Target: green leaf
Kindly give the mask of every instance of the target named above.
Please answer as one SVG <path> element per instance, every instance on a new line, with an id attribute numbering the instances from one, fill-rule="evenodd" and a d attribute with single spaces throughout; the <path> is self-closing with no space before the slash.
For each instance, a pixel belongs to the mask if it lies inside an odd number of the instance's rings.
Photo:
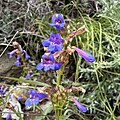
<path id="1" fill-rule="evenodd" d="M 30 79 L 28 80 L 20 78 L 8 77 L 0 76 L 0 78 L 4 78 L 7 79 L 21 82 L 28 83 L 35 85 L 42 86 L 49 86 L 49 87 L 51 86 L 45 83 L 31 80 Z"/>

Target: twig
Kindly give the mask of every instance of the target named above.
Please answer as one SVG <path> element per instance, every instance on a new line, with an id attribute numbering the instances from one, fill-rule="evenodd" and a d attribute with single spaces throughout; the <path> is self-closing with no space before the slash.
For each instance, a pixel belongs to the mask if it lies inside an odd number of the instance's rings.
<path id="1" fill-rule="evenodd" d="M 25 15 L 18 17 L 9 22 L 2 27 L 2 29 L 8 25 L 14 22 L 15 21 L 20 19 L 24 17 Z"/>
<path id="2" fill-rule="evenodd" d="M 25 31 L 19 33 L 22 34 L 28 34 L 33 35 L 38 37 L 43 38 L 43 36 L 35 34 L 32 32 L 28 31 L 24 32 Z"/>
<path id="3" fill-rule="evenodd" d="M 0 43 L 0 46 L 6 46 L 9 44 L 2 43 Z M 12 46 L 12 45 L 8 45 L 10 46 Z"/>
<path id="4" fill-rule="evenodd" d="M 11 43 L 15 37 L 18 33 L 18 30 L 14 35 L 13 37 L 8 44 L 1 54 L 0 57 L 2 57 L 2 56 Z"/>

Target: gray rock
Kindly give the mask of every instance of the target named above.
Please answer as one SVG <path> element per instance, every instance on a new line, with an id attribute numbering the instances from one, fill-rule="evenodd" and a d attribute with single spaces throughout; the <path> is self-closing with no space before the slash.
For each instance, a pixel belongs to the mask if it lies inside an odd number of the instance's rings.
<path id="1" fill-rule="evenodd" d="M 22 67 L 19 67 L 15 66 L 15 63 L 16 59 L 14 55 L 12 58 L 9 58 L 8 52 L 10 51 L 6 51 L 2 57 L 0 57 L 0 76 L 11 77 L 19 77 L 22 70 Z"/>

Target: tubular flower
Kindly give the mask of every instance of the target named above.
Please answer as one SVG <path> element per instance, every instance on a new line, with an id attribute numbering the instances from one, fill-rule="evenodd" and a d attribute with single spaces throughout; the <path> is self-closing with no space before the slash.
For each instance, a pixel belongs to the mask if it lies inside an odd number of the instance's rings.
<path id="1" fill-rule="evenodd" d="M 74 50 L 77 51 L 78 54 L 88 62 L 94 62 L 95 60 L 94 56 L 93 56 L 89 53 L 76 47 L 74 47 Z"/>
<path id="2" fill-rule="evenodd" d="M 62 43 L 63 41 L 59 33 L 56 34 L 52 33 L 51 32 L 50 38 L 47 39 L 42 42 L 42 44 L 44 47 L 48 47 L 48 50 L 52 53 L 56 53 L 54 52 L 58 51 L 62 50 L 63 46 Z"/>
<path id="3" fill-rule="evenodd" d="M 30 57 L 24 49 L 23 51 L 25 54 L 25 58 L 27 61 Z"/>
<path id="4" fill-rule="evenodd" d="M 44 98 L 48 97 L 48 94 L 47 94 L 36 92 L 36 90 L 30 90 L 27 92 L 31 95 L 30 96 L 25 102 L 25 105 L 28 106 L 32 106 L 32 104 L 38 105 L 37 104 L 40 102 L 38 101 Z"/>
<path id="5" fill-rule="evenodd" d="M 7 88 L 6 88 L 2 85 L 0 85 L 0 94 L 2 95 L 6 93 Z"/>
<path id="6" fill-rule="evenodd" d="M 11 120 L 11 114 L 9 112 L 6 118 L 6 120 Z"/>
<path id="7" fill-rule="evenodd" d="M 25 59 L 28 60 L 30 57 L 25 50 L 22 49 L 21 45 L 19 45 L 19 49 L 15 49 L 12 51 L 7 54 L 9 54 L 9 58 L 11 58 L 13 55 L 14 54 L 16 53 L 17 54 L 17 58 L 15 64 L 17 66 L 18 66 L 22 63 L 20 63 L 20 59 L 23 54 L 25 55 Z"/>
<path id="8" fill-rule="evenodd" d="M 58 29 L 59 30 L 64 27 L 65 22 L 62 14 L 54 14 L 52 17 L 52 23 L 49 23 L 50 26 L 55 26 L 57 30 Z"/>
<path id="9" fill-rule="evenodd" d="M 55 60 L 52 54 L 47 55 L 45 54 L 42 56 L 41 63 L 40 63 L 36 66 L 37 70 L 40 70 L 44 68 L 44 71 L 51 70 L 49 69 L 56 70 L 57 70 L 61 67 L 62 63 L 63 62 L 59 62 L 55 61 Z"/>
<path id="10" fill-rule="evenodd" d="M 16 60 L 15 65 L 18 66 L 21 64 L 20 61 L 20 55 L 18 55 Z"/>
<path id="11" fill-rule="evenodd" d="M 82 112 L 87 112 L 87 108 L 80 103 L 75 99 L 73 99 L 73 102 L 77 105 L 78 109 Z"/>
<path id="12" fill-rule="evenodd" d="M 26 76 L 26 79 L 30 79 L 31 77 L 30 72 L 28 72 Z"/>
<path id="13" fill-rule="evenodd" d="M 12 58 L 13 54 L 16 53 L 17 49 L 14 50 L 8 53 L 9 54 L 9 58 Z"/>

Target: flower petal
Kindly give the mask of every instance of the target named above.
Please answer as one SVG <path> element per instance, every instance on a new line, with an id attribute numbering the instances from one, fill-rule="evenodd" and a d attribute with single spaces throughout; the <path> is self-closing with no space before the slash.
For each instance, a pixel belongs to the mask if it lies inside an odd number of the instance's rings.
<path id="1" fill-rule="evenodd" d="M 9 54 L 9 58 L 11 58 L 13 54 L 18 50 L 16 49 L 8 53 Z"/>
<path id="2" fill-rule="evenodd" d="M 37 70 L 41 70 L 44 66 L 43 63 L 39 63 L 36 67 Z"/>
<path id="3" fill-rule="evenodd" d="M 31 77 L 30 72 L 28 72 L 26 76 L 26 79 L 30 79 Z"/>
<path id="4" fill-rule="evenodd" d="M 45 72 L 49 70 L 50 70 L 50 66 L 44 66 L 44 70 Z"/>
<path id="5" fill-rule="evenodd" d="M 78 53 L 81 57 L 82 57 L 88 62 L 94 62 L 95 60 L 94 56 L 93 56 L 89 53 L 76 47 L 74 48 Z"/>
<path id="6" fill-rule="evenodd" d="M 11 114 L 9 112 L 6 118 L 6 120 L 11 120 Z"/>
<path id="7" fill-rule="evenodd" d="M 15 64 L 16 66 L 20 66 L 20 64 L 21 64 L 19 60 L 16 60 Z"/>
<path id="8" fill-rule="evenodd" d="M 56 62 L 55 65 L 54 70 L 59 70 L 62 64 L 62 62 Z"/>
<path id="9" fill-rule="evenodd" d="M 53 23 L 47 23 L 51 26 L 55 26 L 55 24 Z"/>
<path id="10" fill-rule="evenodd" d="M 80 103 L 75 99 L 73 99 L 74 103 L 77 105 L 78 109 L 82 112 L 87 112 L 87 108 Z"/>
<path id="11" fill-rule="evenodd" d="M 47 39 L 42 41 L 42 45 L 45 47 L 48 47 L 50 44 L 49 38 Z"/>
<path id="12" fill-rule="evenodd" d="M 37 95 L 39 99 L 40 100 L 44 98 L 48 97 L 48 94 L 41 93 L 37 93 Z"/>
<path id="13" fill-rule="evenodd" d="M 25 101 L 25 105 L 28 106 L 32 106 L 33 103 L 32 102 L 30 98 L 29 98 Z"/>
<path id="14" fill-rule="evenodd" d="M 26 54 L 25 55 L 26 60 L 28 60 L 30 57 L 25 50 L 22 51 Z"/>
<path id="15" fill-rule="evenodd" d="M 55 47 L 56 49 L 55 45 L 50 45 L 48 48 L 48 49 L 51 53 L 55 53 L 56 52 Z"/>

